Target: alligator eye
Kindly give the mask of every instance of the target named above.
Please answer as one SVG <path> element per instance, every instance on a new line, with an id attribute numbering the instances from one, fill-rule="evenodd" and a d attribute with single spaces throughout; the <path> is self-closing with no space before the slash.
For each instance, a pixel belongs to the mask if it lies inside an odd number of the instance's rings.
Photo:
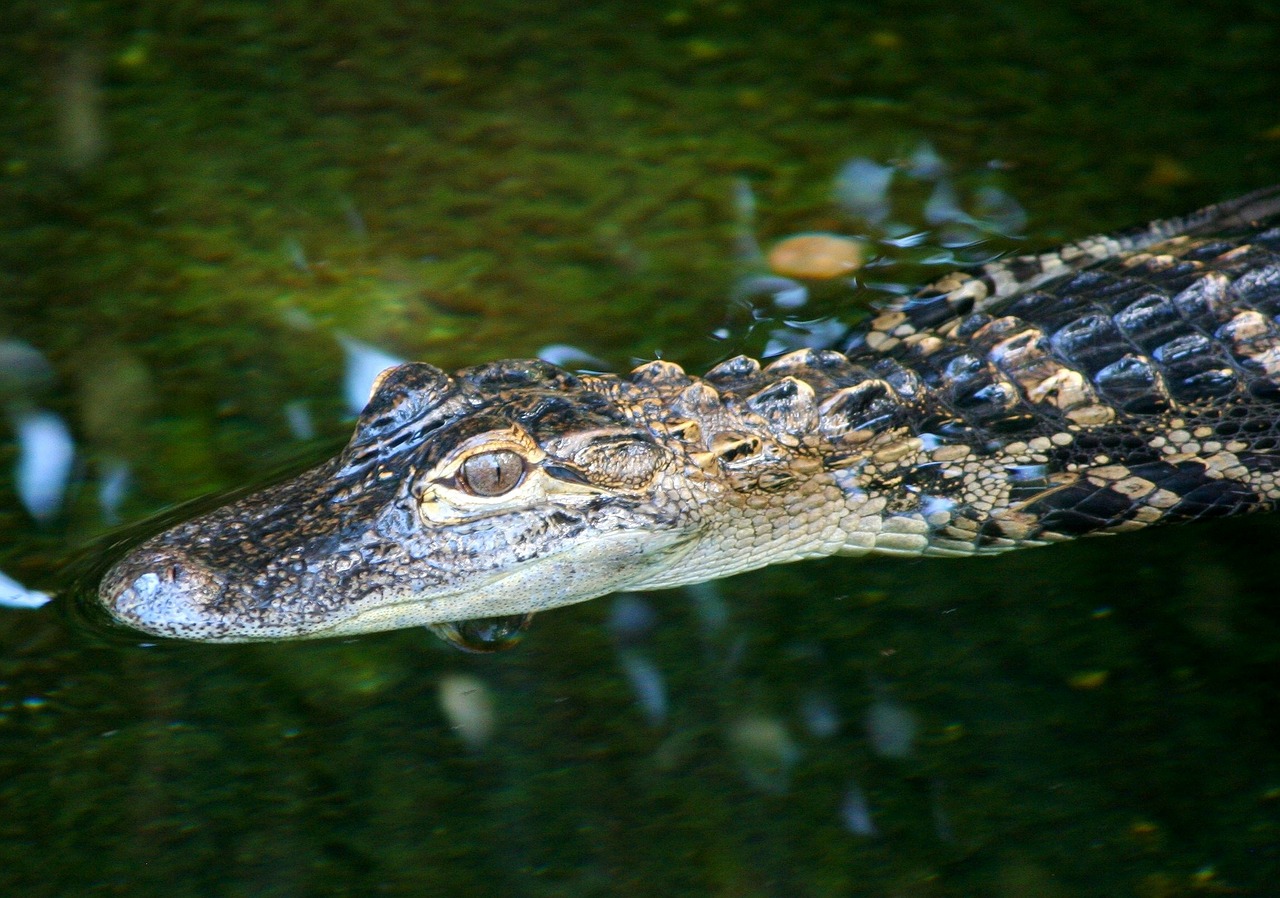
<path id="1" fill-rule="evenodd" d="M 469 492 L 475 495 L 486 497 L 502 495 L 515 488 L 523 480 L 526 467 L 522 456 L 510 450 L 497 450 L 473 455 L 464 461 L 459 471 L 459 483 Z"/>

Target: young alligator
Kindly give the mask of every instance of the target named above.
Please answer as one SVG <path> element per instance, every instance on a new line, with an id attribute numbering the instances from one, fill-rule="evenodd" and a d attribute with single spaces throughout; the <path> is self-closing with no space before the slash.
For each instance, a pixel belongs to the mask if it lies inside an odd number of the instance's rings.
<path id="1" fill-rule="evenodd" d="M 154 537 L 123 559 L 104 577 L 99 596 L 115 619 L 149 633 L 211 642 L 331 636 L 422 625 L 471 648 L 501 647 L 535 612 L 620 590 L 673 587 L 785 562 L 836 554 L 971 555 L 1272 507 L 1280 495 L 1280 186 L 1188 216 L 950 275 L 877 316 L 840 352 L 802 349 L 762 366 L 745 356 L 727 360 L 699 379 L 661 360 L 622 376 L 577 375 L 540 361 L 501 361 L 449 374 L 422 363 L 384 371 L 345 451 L 325 465 Z"/>

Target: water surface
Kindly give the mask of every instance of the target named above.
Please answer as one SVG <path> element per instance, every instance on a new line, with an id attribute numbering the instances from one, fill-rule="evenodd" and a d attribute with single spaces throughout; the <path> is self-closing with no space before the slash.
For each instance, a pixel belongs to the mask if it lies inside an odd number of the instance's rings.
<path id="1" fill-rule="evenodd" d="M 176 503 L 243 485 L 332 452 L 349 431 L 343 341 L 450 368 L 566 344 L 612 368 L 660 355 L 697 368 L 740 348 L 764 350 L 782 318 L 854 320 L 868 290 L 816 289 L 800 310 L 781 310 L 740 278 L 760 274 L 751 248 L 803 230 L 887 237 L 927 230 L 925 242 L 874 273 L 888 283 L 922 283 L 946 254 L 947 208 L 975 214 L 985 189 L 1016 200 L 1027 222 L 973 252 L 1036 246 L 1186 210 L 1280 180 L 1279 19 L 1272 4 L 1080 3 L 1047 10 L 1036 4 L 678 2 L 666 3 L 66 2 L 10 1 L 0 15 L 0 335 L 7 425 L 0 434 L 0 570 L 32 589 L 62 589 L 80 547 Z M 293 895 L 1158 896 L 1273 893 L 1280 878 L 1280 769 L 1273 519 L 1166 530 L 972 562 L 834 560 L 779 568 L 701 588 L 594 602 L 544 615 L 514 652 L 468 658 L 415 631 L 337 642 L 211 647 L 105 637 L 58 607 L 0 611 L 0 892 L 27 895 Z M 33 414 L 55 414 L 75 446 L 63 493 L 35 508 L 23 496 L 21 423 Z M 894 168 L 892 209 L 878 220 L 837 179 L 854 159 Z"/>

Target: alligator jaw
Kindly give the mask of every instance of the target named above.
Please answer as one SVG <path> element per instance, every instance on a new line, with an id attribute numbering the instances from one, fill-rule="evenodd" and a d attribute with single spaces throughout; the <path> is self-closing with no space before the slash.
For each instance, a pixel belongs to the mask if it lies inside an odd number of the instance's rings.
<path id="1" fill-rule="evenodd" d="M 516 641 L 468 635 L 476 626 L 459 628 L 459 621 L 530 616 L 535 612 L 583 601 L 626 587 L 653 563 L 663 567 L 676 563 L 693 543 L 673 530 L 656 540 L 625 531 L 601 535 L 586 547 L 547 551 L 511 570 L 470 574 L 451 586 L 423 576 L 405 556 L 395 557 L 385 544 L 357 564 L 357 574 L 373 575 L 366 590 L 347 582 L 345 595 L 330 577 L 328 589 L 315 587 L 304 577 L 274 575 L 269 572 L 279 559 L 269 556 L 260 559 L 266 566 L 251 573 L 241 564 L 220 569 L 202 559 L 192 534 L 225 527 L 226 508 L 207 519 L 199 518 L 157 536 L 122 559 L 105 576 L 99 588 L 99 599 L 116 621 L 153 636 L 206 642 L 235 643 L 335 637 L 422 626 L 430 627 L 448 641 L 465 649 L 487 651 Z M 440 564 L 428 558 L 423 567 L 434 571 Z M 331 574 L 320 564 L 317 578 Z M 257 496 L 243 501 L 256 508 Z"/>

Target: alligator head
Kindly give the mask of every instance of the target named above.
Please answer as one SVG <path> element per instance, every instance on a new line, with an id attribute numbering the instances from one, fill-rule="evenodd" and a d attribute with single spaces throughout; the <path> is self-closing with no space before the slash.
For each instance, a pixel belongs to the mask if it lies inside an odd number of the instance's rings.
<path id="1" fill-rule="evenodd" d="M 650 579 L 652 571 L 669 568 L 687 549 L 699 529 L 699 497 L 691 492 L 686 460 L 620 409 L 618 379 L 580 377 L 539 361 L 505 361 L 468 369 L 451 376 L 426 364 L 406 364 L 383 372 L 346 448 L 338 457 L 293 479 L 173 528 L 142 544 L 108 572 L 99 596 L 115 619 L 154 635 L 223 642 L 333 636 L 428 624 L 454 642 L 492 644 L 525 625 L 531 612 L 584 600 Z M 467 632 L 452 622 L 506 617 L 508 622 Z"/>

